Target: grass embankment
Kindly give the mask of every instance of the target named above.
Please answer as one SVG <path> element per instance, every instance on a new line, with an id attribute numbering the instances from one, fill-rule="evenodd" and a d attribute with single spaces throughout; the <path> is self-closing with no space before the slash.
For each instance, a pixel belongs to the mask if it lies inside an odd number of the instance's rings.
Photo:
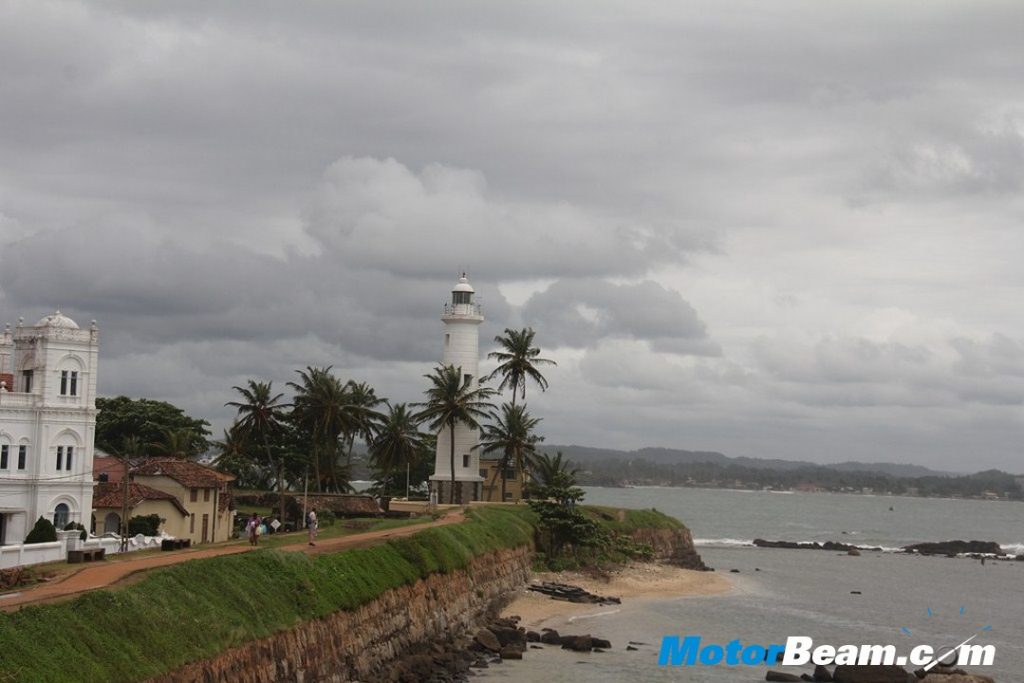
<path id="1" fill-rule="evenodd" d="M 625 509 L 602 506 L 587 505 L 582 507 L 584 513 L 588 514 L 602 526 L 612 532 L 627 534 L 640 529 L 679 529 L 685 527 L 682 522 L 655 509 Z"/>
<path id="2" fill-rule="evenodd" d="M 318 556 L 271 551 L 197 560 L 154 571 L 137 583 L 117 591 L 94 591 L 66 603 L 27 607 L 17 612 L 0 614 L 0 681 L 66 682 L 75 681 L 139 681 L 173 670 L 188 662 L 210 657 L 223 650 L 294 627 L 301 622 L 363 605 L 388 590 L 414 582 L 436 572 L 446 573 L 466 567 L 473 558 L 497 550 L 530 544 L 534 530 L 531 511 L 521 508 L 485 508 L 471 511 L 466 523 L 434 528 L 378 546 Z"/>

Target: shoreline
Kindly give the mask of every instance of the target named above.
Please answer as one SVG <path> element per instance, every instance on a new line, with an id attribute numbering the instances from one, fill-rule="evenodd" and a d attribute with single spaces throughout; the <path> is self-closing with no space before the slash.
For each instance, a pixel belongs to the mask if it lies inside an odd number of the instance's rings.
<path id="1" fill-rule="evenodd" d="M 603 576 L 575 571 L 553 572 L 534 572 L 531 578 L 533 582 L 554 581 L 578 586 L 591 593 L 628 600 L 714 596 L 732 592 L 735 586 L 729 578 L 719 573 L 685 569 L 671 565 L 654 563 L 630 563 Z M 578 618 L 618 612 L 624 605 L 583 604 L 553 599 L 546 595 L 528 590 L 524 586 L 515 592 L 511 601 L 500 613 L 501 617 L 516 616 L 521 617 L 520 626 L 537 631 L 554 623 L 565 624 Z"/>

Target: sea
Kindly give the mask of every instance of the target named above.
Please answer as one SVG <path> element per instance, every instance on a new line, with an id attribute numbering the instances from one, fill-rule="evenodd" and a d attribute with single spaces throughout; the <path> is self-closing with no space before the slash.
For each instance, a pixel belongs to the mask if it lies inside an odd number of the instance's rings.
<path id="1" fill-rule="evenodd" d="M 752 682 L 765 680 L 766 666 L 726 666 L 658 667 L 657 659 L 663 635 L 700 635 L 702 643 L 725 644 L 737 638 L 744 644 L 784 644 L 789 636 L 809 636 L 817 644 L 893 644 L 901 655 L 924 643 L 938 650 L 954 646 L 977 633 L 976 644 L 997 646 L 994 664 L 970 670 L 992 676 L 1000 683 L 1024 683 L 1024 561 L 982 561 L 971 558 L 925 557 L 895 552 L 910 543 L 959 539 L 997 541 L 1010 554 L 1024 554 L 1024 503 L 1016 502 L 815 493 L 798 493 L 645 487 L 641 488 L 586 488 L 586 503 L 635 508 L 654 508 L 682 520 L 691 530 L 704 562 L 730 578 L 734 590 L 719 596 L 630 600 L 589 617 L 569 617 L 556 627 L 562 632 L 591 634 L 612 640 L 610 652 L 580 654 L 549 647 L 528 651 L 524 659 L 493 665 L 479 674 L 485 680 L 600 683 L 654 681 Z M 751 544 L 754 538 L 793 541 L 833 541 L 885 549 L 881 552 L 865 551 L 858 557 L 829 551 L 756 548 Z M 809 674 L 811 667 L 787 668 L 772 664 L 774 670 Z M 624 649 L 632 641 L 636 651 Z"/>

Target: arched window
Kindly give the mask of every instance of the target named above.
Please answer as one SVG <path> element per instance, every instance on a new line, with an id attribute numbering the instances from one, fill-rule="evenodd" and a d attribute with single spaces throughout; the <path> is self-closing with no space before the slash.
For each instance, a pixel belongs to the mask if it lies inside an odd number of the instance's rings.
<path id="1" fill-rule="evenodd" d="M 120 516 L 116 513 L 112 512 L 107 514 L 104 520 L 104 532 L 111 532 L 120 533 Z"/>
<path id="2" fill-rule="evenodd" d="M 60 503 L 55 507 L 53 524 L 57 530 L 62 530 L 68 524 L 70 515 L 70 510 L 68 505 L 64 503 Z"/>

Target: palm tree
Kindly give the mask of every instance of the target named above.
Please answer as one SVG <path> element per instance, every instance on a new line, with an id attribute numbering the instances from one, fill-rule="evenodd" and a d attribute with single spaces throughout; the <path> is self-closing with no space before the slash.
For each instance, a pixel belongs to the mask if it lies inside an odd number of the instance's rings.
<path id="1" fill-rule="evenodd" d="M 251 455 L 251 445 L 246 438 L 237 421 L 229 429 L 225 429 L 222 440 L 214 441 L 213 445 L 217 452 L 213 462 L 215 468 L 221 471 L 230 473 L 237 477 L 236 488 L 245 488 L 264 489 L 269 486 L 268 475 L 268 470 L 254 461 Z"/>
<path id="2" fill-rule="evenodd" d="M 224 405 L 237 408 L 237 423 L 242 435 L 252 443 L 262 443 L 269 466 L 276 469 L 280 508 L 279 512 L 281 521 L 285 520 L 285 507 L 283 473 L 283 458 L 274 458 L 270 442 L 281 433 L 286 410 L 289 404 L 279 402 L 284 394 L 272 395 L 272 382 L 262 382 L 250 379 L 247 387 L 233 387 L 244 399 L 236 402 L 228 402 Z"/>
<path id="3" fill-rule="evenodd" d="M 437 366 L 432 373 L 424 376 L 432 385 L 424 392 L 427 397 L 427 401 L 413 404 L 424 408 L 417 417 L 422 421 L 429 421 L 429 427 L 436 433 L 445 428 L 449 430 L 451 487 L 448 503 L 455 503 L 455 425 L 460 423 L 471 429 L 479 429 L 479 419 L 488 416 L 487 410 L 494 407 L 487 400 L 494 394 L 494 390 L 484 387 L 474 388 L 472 378 L 468 375 L 463 375 L 461 368 L 451 365 Z"/>
<path id="4" fill-rule="evenodd" d="M 157 455 L 165 457 L 171 457 L 181 459 L 188 459 L 196 455 L 194 444 L 195 432 L 189 428 L 181 428 L 177 429 L 161 429 L 161 440 L 149 444 L 151 451 Z"/>
<path id="5" fill-rule="evenodd" d="M 543 438 L 532 433 L 542 418 L 532 418 L 527 411 L 525 404 L 517 406 L 506 402 L 501 408 L 501 413 L 493 412 L 490 415 L 492 422 L 484 426 L 480 447 L 485 454 L 497 451 L 502 453 L 498 469 L 493 475 L 490 486 L 492 488 L 500 470 L 501 480 L 501 501 L 505 501 L 506 485 L 506 469 L 513 464 L 520 472 L 524 472 L 532 463 L 533 457 L 536 452 L 536 446 Z"/>
<path id="6" fill-rule="evenodd" d="M 377 428 L 385 420 L 385 416 L 375 409 L 387 401 L 377 396 L 373 387 L 363 382 L 356 382 L 350 379 L 345 385 L 347 400 L 347 418 L 343 432 L 347 443 L 346 463 L 351 468 L 354 441 L 357 437 L 361 438 L 369 445 Z"/>
<path id="7" fill-rule="evenodd" d="M 496 336 L 494 340 L 502 349 L 488 353 L 488 359 L 500 361 L 498 367 L 483 380 L 487 381 L 500 375 L 501 381 L 497 389 L 502 392 L 507 388 L 512 389 L 512 402 L 515 406 L 517 393 L 525 400 L 527 379 L 532 379 L 544 392 L 549 384 L 536 366 L 541 365 L 556 365 L 555 361 L 539 357 L 540 348 L 533 346 L 535 331 L 531 328 L 516 330 L 505 328 L 505 336 Z"/>
<path id="8" fill-rule="evenodd" d="M 369 454 L 373 466 L 385 474 L 384 479 L 386 483 L 394 471 L 404 466 L 406 470 L 406 499 L 409 495 L 409 468 L 424 452 L 424 434 L 419 431 L 419 424 L 414 413 L 408 410 L 406 404 L 399 403 L 394 405 L 389 405 L 389 411 L 370 443 Z"/>
<path id="9" fill-rule="evenodd" d="M 559 450 L 553 458 L 546 453 L 538 454 L 534 459 L 533 479 L 540 488 L 568 488 L 576 484 L 576 475 L 580 470 L 571 467 L 571 462 L 563 458 L 563 453 Z"/>
<path id="10" fill-rule="evenodd" d="M 310 435 L 314 451 L 314 477 L 318 491 L 323 491 L 325 482 L 332 482 L 336 490 L 340 488 L 336 471 L 339 452 L 339 439 L 347 421 L 346 410 L 347 399 L 345 387 L 331 372 L 331 367 L 308 367 L 297 371 L 301 379 L 300 383 L 289 382 L 288 386 L 296 392 L 293 402 L 292 420 Z"/>

